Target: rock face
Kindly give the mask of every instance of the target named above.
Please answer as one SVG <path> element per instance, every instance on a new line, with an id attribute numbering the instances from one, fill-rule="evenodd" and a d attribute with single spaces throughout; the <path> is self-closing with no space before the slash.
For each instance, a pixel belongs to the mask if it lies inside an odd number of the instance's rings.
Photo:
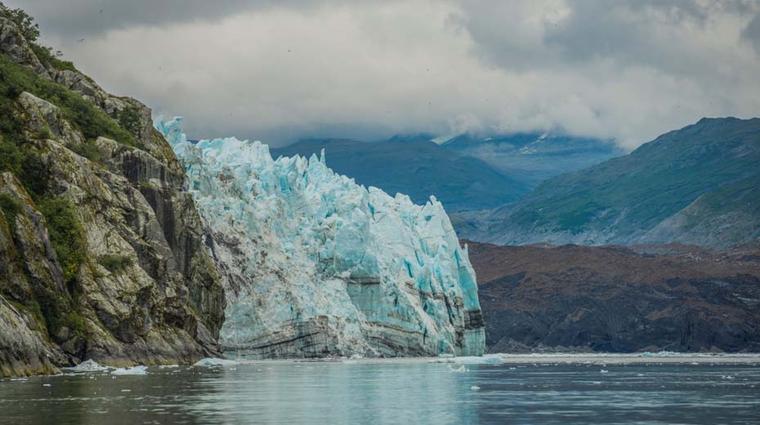
<path id="1" fill-rule="evenodd" d="M 90 358 L 113 365 L 189 362 L 218 352 L 217 337 L 222 324 L 225 301 L 220 278 L 204 244 L 204 230 L 190 194 L 183 190 L 184 172 L 166 141 L 153 129 L 150 110 L 134 99 L 111 96 L 85 75 L 71 69 L 59 69 L 36 56 L 13 22 L 0 16 L 0 64 L 3 68 L 3 104 L 11 113 L 0 137 L 0 147 L 19 156 L 21 166 L 8 165 L 0 177 L 0 361 L 3 375 L 46 372 Z"/>
<path id="2" fill-rule="evenodd" d="M 168 139 L 186 170 L 189 188 L 211 233 L 211 251 L 226 279 L 227 299 L 226 319 L 220 335 L 224 350 L 234 350 L 253 357 L 311 357 L 335 355 L 411 356 L 444 354 L 478 355 L 484 352 L 484 334 L 475 278 L 466 250 L 461 248 L 444 209 L 434 198 L 424 206 L 416 206 L 404 194 L 391 197 L 377 188 L 358 186 L 353 180 L 330 171 L 323 157 L 283 157 L 273 160 L 266 145 L 229 138 L 189 143 L 181 132 L 179 119 L 156 125 Z"/>
<path id="3" fill-rule="evenodd" d="M 488 345 L 491 352 L 570 350 L 621 352 L 669 350 L 682 352 L 699 351 L 756 352 L 760 350 L 760 251 L 752 249 L 720 254 L 689 246 L 660 245 L 632 247 L 528 246 L 509 247 L 470 243 L 470 255 L 481 282 L 479 291 L 485 319 Z"/>

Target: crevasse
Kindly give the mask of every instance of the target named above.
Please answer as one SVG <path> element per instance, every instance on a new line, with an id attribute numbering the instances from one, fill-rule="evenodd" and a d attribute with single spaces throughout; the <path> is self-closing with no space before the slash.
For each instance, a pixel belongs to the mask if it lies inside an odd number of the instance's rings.
<path id="1" fill-rule="evenodd" d="M 226 318 L 221 333 L 222 349 L 257 358 L 338 356 L 361 355 L 368 356 L 479 355 L 485 351 L 484 332 L 475 276 L 466 249 L 461 247 L 443 206 L 433 197 L 423 206 L 413 204 L 407 196 L 398 193 L 394 198 L 374 187 L 366 188 L 326 167 L 324 151 L 320 157 L 281 157 L 274 160 L 265 144 L 228 138 L 189 142 L 181 129 L 181 117 L 155 125 L 166 137 L 186 171 L 187 183 L 210 235 L 208 245 L 225 279 L 227 298 Z"/>

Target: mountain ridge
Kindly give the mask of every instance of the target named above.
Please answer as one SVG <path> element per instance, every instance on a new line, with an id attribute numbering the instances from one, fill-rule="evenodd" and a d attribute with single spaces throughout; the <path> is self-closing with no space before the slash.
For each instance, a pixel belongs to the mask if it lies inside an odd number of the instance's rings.
<path id="1" fill-rule="evenodd" d="M 425 203 L 432 194 L 442 202 L 448 211 L 489 208 L 515 201 L 528 190 L 525 186 L 512 178 L 494 170 L 481 160 L 453 153 L 427 140 L 416 138 L 381 142 L 364 142 L 351 139 L 306 139 L 289 146 L 271 149 L 273 156 L 283 156 L 319 154 L 324 149 L 328 165 L 337 172 L 355 179 L 359 184 L 378 187 L 391 194 L 402 193 L 409 195 L 415 203 Z"/>
<path id="2" fill-rule="evenodd" d="M 515 204 L 477 215 L 461 215 L 456 222 L 464 237 L 503 244 L 521 244 L 538 242 L 587 244 L 634 243 L 700 242 L 712 247 L 724 248 L 754 240 L 758 235 L 756 231 L 720 235 L 709 224 L 728 214 L 736 214 L 738 222 L 722 222 L 723 229 L 742 222 L 748 229 L 760 222 L 760 211 L 757 207 L 757 165 L 760 161 L 760 119 L 705 118 L 694 124 L 664 134 L 623 157 L 614 158 L 594 166 L 550 179 Z M 696 212 L 705 216 L 695 217 Z"/>
<path id="3" fill-rule="evenodd" d="M 480 135 L 464 134 L 449 139 L 441 145 L 446 148 L 463 154 L 481 159 L 498 170 L 513 176 L 533 189 L 543 181 L 560 174 L 585 168 L 611 158 L 624 155 L 625 151 L 617 146 L 614 141 L 587 137 L 569 136 L 561 133 L 543 132 L 520 132 L 508 134 Z"/>

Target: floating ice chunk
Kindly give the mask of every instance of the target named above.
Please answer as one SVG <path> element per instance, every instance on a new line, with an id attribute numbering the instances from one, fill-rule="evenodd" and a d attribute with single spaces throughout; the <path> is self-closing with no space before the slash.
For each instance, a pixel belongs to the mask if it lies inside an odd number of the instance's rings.
<path id="1" fill-rule="evenodd" d="M 228 367 L 233 366 L 238 364 L 238 362 L 233 360 L 217 358 L 205 358 L 200 360 L 193 365 L 195 367 L 209 367 L 207 368 L 216 367 Z"/>
<path id="2" fill-rule="evenodd" d="M 605 374 L 609 372 L 608 370 L 602 369 L 601 368 L 600 373 Z"/>
<path id="3" fill-rule="evenodd" d="M 102 372 L 107 371 L 111 369 L 110 367 L 101 365 L 91 359 L 89 359 L 73 367 L 68 368 L 64 368 L 67 372 L 81 373 L 98 372 Z"/>
<path id="4" fill-rule="evenodd" d="M 667 357 L 678 356 L 679 354 L 680 353 L 669 351 L 661 351 L 657 352 L 645 352 L 641 353 L 641 356 L 646 357 Z"/>
<path id="5" fill-rule="evenodd" d="M 469 356 L 457 357 L 453 358 L 453 362 L 460 364 L 475 365 L 497 365 L 504 364 L 504 359 L 501 355 L 495 354 L 489 354 L 481 356 Z"/>
<path id="6" fill-rule="evenodd" d="M 138 365 L 133 367 L 127 368 L 119 368 L 115 369 L 110 373 L 113 375 L 147 375 L 147 366 Z"/>
<path id="7" fill-rule="evenodd" d="M 451 365 L 448 366 L 449 371 L 453 372 L 454 373 L 464 373 L 468 371 L 468 370 L 463 364 L 458 367 L 455 367 Z"/>

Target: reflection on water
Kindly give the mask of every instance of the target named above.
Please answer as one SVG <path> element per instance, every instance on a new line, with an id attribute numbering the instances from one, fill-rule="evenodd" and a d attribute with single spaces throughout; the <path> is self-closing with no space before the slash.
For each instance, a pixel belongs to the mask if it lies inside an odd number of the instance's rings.
<path id="1" fill-rule="evenodd" d="M 396 362 L 263 362 L 237 365 L 225 368 L 151 368 L 146 376 L 113 376 L 107 373 L 34 378 L 0 382 L 0 423 L 27 424 L 127 424 L 142 423 L 178 424 L 215 423 L 396 424 L 608 423 L 760 423 L 760 370 L 757 366 L 665 365 L 610 365 L 601 370 L 598 365 L 457 365 L 416 361 Z"/>

